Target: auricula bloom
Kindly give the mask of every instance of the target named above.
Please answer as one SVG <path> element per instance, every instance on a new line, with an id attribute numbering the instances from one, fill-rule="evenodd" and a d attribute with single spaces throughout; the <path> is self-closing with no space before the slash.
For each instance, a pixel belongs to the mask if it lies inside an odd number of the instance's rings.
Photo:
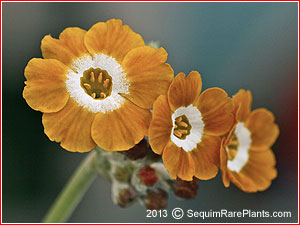
<path id="1" fill-rule="evenodd" d="M 226 134 L 233 124 L 233 103 L 225 91 L 219 88 L 211 88 L 206 90 L 200 94 L 202 86 L 201 76 L 198 72 L 193 71 L 186 77 L 184 73 L 179 73 L 172 82 L 168 90 L 167 95 L 161 95 L 155 102 L 153 108 L 153 119 L 151 122 L 149 130 L 149 142 L 154 152 L 161 155 L 165 166 L 168 170 L 173 179 L 177 177 L 183 180 L 191 181 L 195 175 L 195 177 L 206 180 L 215 177 L 218 171 L 220 142 L 221 140 L 219 136 Z"/>
<path id="2" fill-rule="evenodd" d="M 223 182 L 226 187 L 230 186 L 230 181 L 242 190 L 246 192 L 251 192 L 262 191 L 266 189 L 270 186 L 272 180 L 276 177 L 277 173 L 275 167 L 276 161 L 273 153 L 270 148 L 277 138 L 279 134 L 279 128 L 274 122 L 274 115 L 269 111 L 263 108 L 257 109 L 251 112 L 252 95 L 250 91 L 240 90 L 237 94 L 233 96 L 235 119 L 234 125 L 227 136 L 223 138 L 220 153 L 220 168 L 222 172 L 222 176 Z"/>
<path id="3" fill-rule="evenodd" d="M 173 77 L 173 71 L 169 64 L 165 63 L 167 59 L 167 52 L 162 48 L 157 49 L 147 46 L 140 35 L 132 31 L 130 27 L 122 24 L 122 20 L 112 19 L 105 22 L 101 22 L 94 25 L 87 31 L 74 27 L 65 29 L 60 35 L 58 40 L 49 35 L 45 36 L 41 45 L 42 52 L 44 59 L 31 59 L 25 69 L 26 85 L 22 94 L 30 107 L 44 113 L 42 119 L 45 134 L 53 141 L 60 142 L 62 147 L 70 151 L 86 152 L 92 149 L 97 145 L 106 150 L 111 151 L 127 150 L 139 142 L 147 133 L 151 118 L 150 109 L 158 96 L 166 92 Z"/>

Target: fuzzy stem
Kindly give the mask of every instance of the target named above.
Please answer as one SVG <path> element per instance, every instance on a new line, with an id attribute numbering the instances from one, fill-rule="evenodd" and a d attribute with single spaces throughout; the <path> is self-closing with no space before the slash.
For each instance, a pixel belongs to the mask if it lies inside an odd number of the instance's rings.
<path id="1" fill-rule="evenodd" d="M 45 217 L 42 222 L 45 223 L 59 223 L 66 222 L 69 217 L 74 210 L 89 187 L 94 180 L 96 176 L 97 172 L 96 171 L 97 153 L 94 149 L 84 160 L 77 169 L 73 175 L 52 206 Z"/>

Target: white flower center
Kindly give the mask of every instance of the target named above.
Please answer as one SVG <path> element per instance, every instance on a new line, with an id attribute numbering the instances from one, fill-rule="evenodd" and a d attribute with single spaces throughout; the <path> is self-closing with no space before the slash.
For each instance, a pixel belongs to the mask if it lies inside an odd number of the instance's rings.
<path id="1" fill-rule="evenodd" d="M 240 122 L 239 122 L 236 127 L 234 133 L 236 135 L 238 143 L 237 147 L 237 151 L 235 156 L 232 160 L 228 160 L 227 165 L 228 169 L 232 171 L 239 172 L 240 172 L 243 167 L 247 164 L 249 157 L 249 152 L 252 140 L 251 139 L 251 132 L 245 127 L 244 123 Z M 227 153 L 228 151 L 228 147 L 226 147 Z"/>
<path id="2" fill-rule="evenodd" d="M 104 114 L 115 110 L 121 107 L 125 100 L 120 94 L 129 94 L 129 89 L 130 83 L 126 78 L 126 74 L 123 69 L 121 65 L 112 57 L 101 53 L 102 54 L 96 54 L 92 56 L 88 55 L 83 56 L 73 61 L 71 65 L 71 70 L 67 73 L 66 87 L 69 93 L 71 98 L 76 101 L 79 105 L 85 108 L 94 113 L 100 112 Z M 99 68 L 106 71 L 111 76 L 112 80 L 112 87 L 111 94 L 107 97 L 103 99 L 95 99 L 89 95 L 84 90 L 81 85 L 80 78 L 83 77 L 84 71 L 88 70 L 91 68 Z"/>
<path id="3" fill-rule="evenodd" d="M 202 119 L 201 113 L 197 108 L 192 105 L 190 105 L 186 107 L 181 107 L 175 110 L 175 111 L 172 115 L 173 126 L 170 138 L 171 138 L 171 141 L 179 147 L 181 147 L 187 152 L 191 151 L 197 147 L 197 144 L 201 142 L 204 127 L 204 123 Z M 184 132 L 180 130 L 182 128 L 175 130 L 178 126 L 178 120 L 181 116 L 185 116 L 187 118 L 188 122 L 189 133 L 182 139 L 180 137 L 180 133 L 175 133 L 179 130 L 182 134 L 186 134 Z"/>

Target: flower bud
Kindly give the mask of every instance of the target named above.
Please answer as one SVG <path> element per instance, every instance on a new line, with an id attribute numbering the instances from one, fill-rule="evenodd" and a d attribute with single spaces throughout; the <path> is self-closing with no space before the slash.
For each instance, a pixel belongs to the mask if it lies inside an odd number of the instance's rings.
<path id="1" fill-rule="evenodd" d="M 115 167 L 113 174 L 113 179 L 114 177 L 117 181 L 122 182 L 129 182 L 129 180 L 133 171 L 133 165 L 129 163 L 125 166 L 121 167 L 122 166 Z"/>
<path id="2" fill-rule="evenodd" d="M 168 195 L 167 192 L 162 189 L 156 189 L 154 190 L 148 191 L 148 193 L 144 200 L 145 205 L 147 209 L 151 209 L 151 210 L 155 209 L 157 210 L 166 208 L 167 206 Z"/>
<path id="3" fill-rule="evenodd" d="M 112 194 L 113 202 L 121 207 L 127 207 L 131 205 L 136 201 L 138 196 L 136 192 L 127 184 L 117 182 L 113 182 L 112 187 Z"/>
<path id="4" fill-rule="evenodd" d="M 198 180 L 194 177 L 192 181 L 185 181 L 178 178 L 174 182 L 173 186 L 174 194 L 178 197 L 184 199 L 191 199 L 196 197 L 198 190 Z"/>
<path id="5" fill-rule="evenodd" d="M 148 149 L 147 141 L 144 139 L 141 140 L 141 141 L 132 148 L 127 151 L 124 151 L 124 153 L 129 159 L 134 160 L 140 159 L 145 157 L 147 153 Z"/>
<path id="6" fill-rule="evenodd" d="M 153 168 L 149 166 L 145 166 L 139 170 L 138 175 L 143 185 L 144 184 L 146 186 L 151 187 L 155 185 L 158 181 L 158 177 L 156 172 Z"/>

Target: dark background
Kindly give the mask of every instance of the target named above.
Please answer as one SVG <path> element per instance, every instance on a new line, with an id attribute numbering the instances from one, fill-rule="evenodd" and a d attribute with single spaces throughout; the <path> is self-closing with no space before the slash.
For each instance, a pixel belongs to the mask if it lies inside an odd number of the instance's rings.
<path id="1" fill-rule="evenodd" d="M 267 191 L 254 194 L 244 193 L 232 185 L 227 189 L 223 186 L 220 175 L 209 181 L 201 181 L 197 198 L 190 201 L 179 201 L 171 194 L 168 208 L 169 214 L 174 207 L 197 210 L 240 210 L 245 209 L 273 211 L 291 211 L 293 218 L 214 218 L 203 220 L 199 218 L 175 220 L 170 217 L 164 219 L 156 218 L 152 219 L 146 218 L 146 210 L 137 203 L 126 210 L 114 205 L 111 200 L 110 183 L 100 178 L 93 184 L 68 222 L 290 222 L 298 222 L 298 146 L 297 112 L 298 106 L 297 96 L 298 30 L 298 3 L 292 3 L 8 3 L 2 3 L 3 8 L 2 23 L 3 71 L 2 82 L 3 118 L 2 181 L 2 218 L 3 222 L 39 222 L 75 169 L 87 154 L 69 153 L 58 146 L 59 144 L 49 141 L 43 130 L 41 119 L 42 114 L 31 109 L 22 97 L 24 77 L 23 72 L 28 61 L 34 57 L 41 57 L 40 42 L 47 33 L 56 38 L 63 29 L 72 26 L 88 29 L 95 23 L 113 18 L 120 18 L 134 30 L 142 35 L 146 41 L 159 40 L 169 54 L 168 62 L 173 66 L 175 73 L 182 72 L 188 73 L 192 70 L 198 70 L 202 75 L 204 89 L 217 86 L 225 89 L 231 96 L 241 88 L 252 90 L 253 96 L 253 108 L 265 107 L 274 113 L 280 128 L 280 136 L 273 147 L 277 160 L 278 176 Z"/>

